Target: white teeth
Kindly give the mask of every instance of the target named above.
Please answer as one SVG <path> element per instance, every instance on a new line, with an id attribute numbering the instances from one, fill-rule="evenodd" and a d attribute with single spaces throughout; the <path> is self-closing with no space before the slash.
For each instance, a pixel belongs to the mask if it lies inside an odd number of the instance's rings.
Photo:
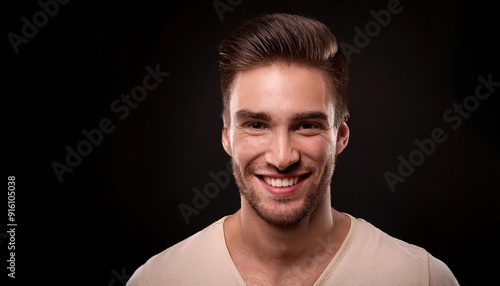
<path id="1" fill-rule="evenodd" d="M 287 178 L 282 179 L 278 178 L 274 178 L 264 177 L 264 181 L 269 185 L 275 187 L 286 187 L 297 184 L 299 177 Z"/>

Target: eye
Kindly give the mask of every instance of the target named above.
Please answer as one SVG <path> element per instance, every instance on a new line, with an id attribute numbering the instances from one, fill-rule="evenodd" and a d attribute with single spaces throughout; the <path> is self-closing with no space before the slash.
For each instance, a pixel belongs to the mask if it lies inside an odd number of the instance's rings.
<path id="1" fill-rule="evenodd" d="M 325 129 L 324 125 L 320 123 L 310 122 L 304 122 L 299 124 L 298 123 L 296 130 L 299 134 L 301 134 L 305 136 L 312 136 L 317 135 L 323 132 Z"/>
<path id="2" fill-rule="evenodd" d="M 263 129 L 265 128 L 263 124 L 258 122 L 252 122 L 247 124 L 247 127 L 251 129 L 255 129 L 258 130 Z"/>
<path id="3" fill-rule="evenodd" d="M 299 126 L 299 129 L 307 129 L 305 130 L 313 129 L 317 129 L 319 126 L 317 124 L 309 123 L 304 123 Z"/>

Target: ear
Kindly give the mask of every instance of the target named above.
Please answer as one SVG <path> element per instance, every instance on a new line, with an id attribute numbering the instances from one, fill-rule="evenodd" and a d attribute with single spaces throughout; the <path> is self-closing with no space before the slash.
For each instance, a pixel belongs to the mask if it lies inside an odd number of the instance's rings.
<path id="1" fill-rule="evenodd" d="M 229 156 L 232 156 L 232 150 L 229 137 L 229 127 L 224 116 L 223 115 L 223 120 L 222 139 L 222 144 L 224 149 Z"/>
<path id="2" fill-rule="evenodd" d="M 346 122 L 348 117 L 346 116 L 343 121 L 338 128 L 337 132 L 336 155 L 340 154 L 346 147 L 348 143 L 349 139 L 350 133 L 348 126 Z"/>

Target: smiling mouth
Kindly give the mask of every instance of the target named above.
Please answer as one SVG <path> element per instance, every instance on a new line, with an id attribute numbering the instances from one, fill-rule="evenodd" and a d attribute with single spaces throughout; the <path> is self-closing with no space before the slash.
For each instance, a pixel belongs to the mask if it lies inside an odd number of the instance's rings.
<path id="1" fill-rule="evenodd" d="M 274 187 L 289 187 L 297 184 L 304 179 L 310 175 L 308 174 L 306 175 L 296 176 L 294 177 L 280 178 L 264 176 L 259 176 L 263 182 L 264 181 L 267 185 Z"/>

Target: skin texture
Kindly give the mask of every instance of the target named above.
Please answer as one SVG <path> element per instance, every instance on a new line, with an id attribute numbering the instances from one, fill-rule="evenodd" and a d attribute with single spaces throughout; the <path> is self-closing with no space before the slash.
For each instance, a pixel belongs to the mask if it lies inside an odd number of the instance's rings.
<path id="1" fill-rule="evenodd" d="M 327 75 L 315 68 L 281 63 L 274 63 L 238 73 L 233 83 L 229 109 L 230 120 L 224 119 L 222 138 L 223 147 L 232 158 L 234 175 L 241 194 L 241 209 L 225 221 L 224 230 L 227 245 L 234 263 L 248 285 L 285 285 L 293 280 L 293 284 L 312 285 L 324 270 L 344 240 L 350 226 L 349 218 L 333 209 L 330 202 L 330 184 L 337 156 L 348 144 L 349 130 L 345 122 L 334 128 L 334 104 L 333 89 Z M 271 178 L 296 182 L 296 186 L 274 187 L 269 185 Z M 318 240 L 326 241 L 318 252 Z"/>

